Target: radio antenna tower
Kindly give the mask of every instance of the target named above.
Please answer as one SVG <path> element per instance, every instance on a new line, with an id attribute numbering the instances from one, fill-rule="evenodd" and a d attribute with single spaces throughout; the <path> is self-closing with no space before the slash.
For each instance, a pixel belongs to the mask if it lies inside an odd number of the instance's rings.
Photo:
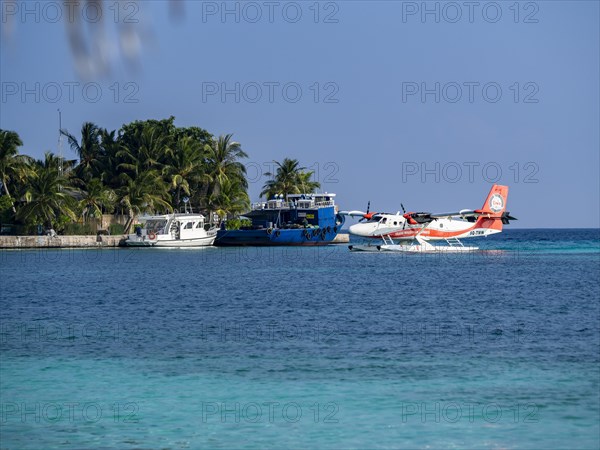
<path id="1" fill-rule="evenodd" d="M 59 175 L 62 176 L 63 174 L 63 149 L 62 147 L 63 137 L 61 132 L 62 128 L 61 112 L 60 108 L 57 109 L 58 113 L 59 126 L 58 147 L 58 157 L 59 155 L 58 167 Z"/>

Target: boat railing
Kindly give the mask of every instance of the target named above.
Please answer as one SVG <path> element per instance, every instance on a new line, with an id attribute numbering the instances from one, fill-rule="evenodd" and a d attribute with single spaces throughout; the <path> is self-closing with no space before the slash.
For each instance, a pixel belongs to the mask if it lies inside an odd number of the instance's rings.
<path id="1" fill-rule="evenodd" d="M 268 210 L 291 209 L 297 208 L 302 209 L 306 209 L 318 207 L 323 207 L 334 206 L 335 202 L 332 200 L 328 200 L 330 201 L 312 202 L 309 204 L 300 205 L 296 203 L 292 202 L 286 202 L 282 201 L 274 202 L 258 202 L 251 205 L 252 210 Z"/>
<path id="2" fill-rule="evenodd" d="M 280 201 L 275 202 L 260 202 L 252 204 L 252 210 L 270 210 L 283 209 L 287 209 L 293 206 L 292 203 L 288 202 Z"/>

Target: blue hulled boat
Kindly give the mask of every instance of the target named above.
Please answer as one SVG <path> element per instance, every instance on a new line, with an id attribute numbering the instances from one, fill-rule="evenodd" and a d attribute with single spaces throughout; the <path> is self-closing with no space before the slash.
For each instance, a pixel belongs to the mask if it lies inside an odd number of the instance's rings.
<path id="1" fill-rule="evenodd" d="M 267 201 L 253 204 L 250 211 L 243 216 L 251 220 L 252 225 L 248 227 L 243 227 L 238 230 L 225 230 L 225 223 L 218 232 L 214 245 L 221 246 L 263 246 L 286 245 L 325 245 L 331 243 L 341 229 L 345 218 L 338 213 L 334 198 L 335 194 L 324 193 L 320 194 L 290 194 L 285 199 L 280 195 Z"/>

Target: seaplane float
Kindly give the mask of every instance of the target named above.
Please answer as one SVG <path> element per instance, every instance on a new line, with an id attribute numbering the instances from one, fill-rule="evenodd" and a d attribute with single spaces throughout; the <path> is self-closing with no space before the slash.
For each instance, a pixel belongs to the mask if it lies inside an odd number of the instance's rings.
<path id="1" fill-rule="evenodd" d="M 480 247 L 472 246 L 465 246 L 460 239 L 478 237 L 484 237 L 501 232 L 504 224 L 509 224 L 510 220 L 518 220 L 506 211 L 508 186 L 493 185 L 481 209 L 474 210 L 464 209 L 457 212 L 442 213 L 416 212 L 406 212 L 401 203 L 402 213 L 393 214 L 389 213 L 369 212 L 370 202 L 368 203 L 366 212 L 358 211 L 341 211 L 340 214 L 353 217 L 360 217 L 359 222 L 349 227 L 350 234 L 361 237 L 379 239 L 381 243 L 364 245 L 350 245 L 349 250 L 354 251 L 423 253 L 462 253 L 478 251 Z M 433 245 L 430 241 L 442 241 L 447 245 Z"/>

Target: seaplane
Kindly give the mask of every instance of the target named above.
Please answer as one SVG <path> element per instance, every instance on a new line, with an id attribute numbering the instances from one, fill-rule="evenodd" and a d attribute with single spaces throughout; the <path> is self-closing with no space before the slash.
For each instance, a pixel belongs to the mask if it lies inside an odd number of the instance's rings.
<path id="1" fill-rule="evenodd" d="M 379 245 L 349 245 L 350 251 L 389 251 L 413 253 L 461 253 L 478 251 L 479 247 L 464 245 L 460 239 L 478 237 L 484 237 L 501 232 L 504 224 L 509 224 L 510 220 L 518 220 L 506 210 L 509 187 L 500 185 L 493 185 L 481 209 L 472 210 L 464 209 L 456 212 L 440 213 L 418 212 L 407 212 L 401 203 L 402 212 L 390 213 L 370 212 L 370 201 L 366 212 L 358 211 L 341 211 L 340 214 L 352 217 L 360 217 L 359 222 L 349 227 L 350 234 L 360 237 L 382 239 Z M 445 241 L 446 245 L 434 245 L 429 241 Z"/>

